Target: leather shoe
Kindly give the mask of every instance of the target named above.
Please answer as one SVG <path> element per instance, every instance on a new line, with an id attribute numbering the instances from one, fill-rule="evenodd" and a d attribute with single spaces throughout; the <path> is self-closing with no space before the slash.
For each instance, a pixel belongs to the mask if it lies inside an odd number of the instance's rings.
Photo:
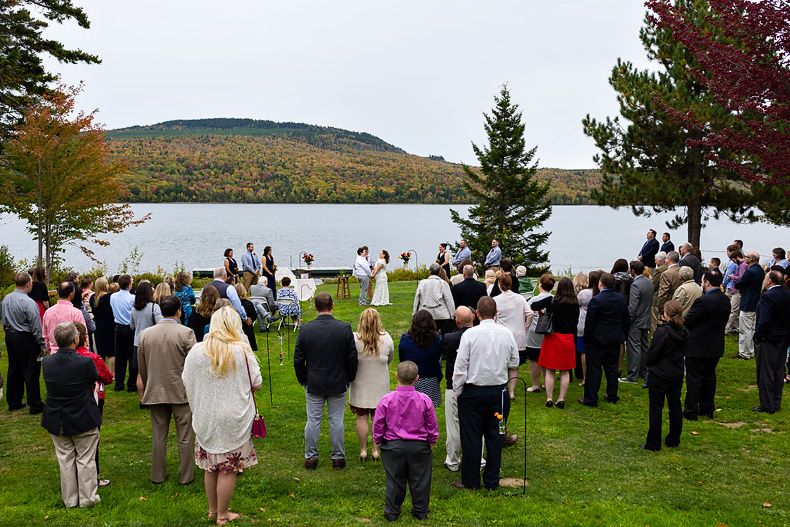
<path id="1" fill-rule="evenodd" d="M 619 398 L 610 401 L 608 395 L 609 394 L 604 394 L 603 397 L 607 402 L 614 404 L 616 404 L 619 399 Z"/>
<path id="2" fill-rule="evenodd" d="M 503 448 L 506 448 L 515 445 L 518 440 L 518 436 L 517 434 L 513 434 L 511 435 L 507 435 L 504 437 L 503 444 Z"/>
<path id="3" fill-rule="evenodd" d="M 645 446 L 647 445 L 643 444 L 640 444 L 639 447 L 641 449 L 655 452 L 659 450 L 656 449 L 652 449 Z"/>
<path id="4" fill-rule="evenodd" d="M 565 406 L 565 401 L 563 400 L 559 401 L 557 401 L 554 406 L 558 409 L 563 410 Z"/>
<path id="5" fill-rule="evenodd" d="M 346 462 L 344 458 L 339 458 L 341 459 L 332 459 L 333 469 L 338 470 L 345 468 L 346 464 Z"/>
<path id="6" fill-rule="evenodd" d="M 22 409 L 27 407 L 27 403 L 26 402 L 22 402 L 21 405 L 13 408 L 9 407 L 9 411 L 14 411 Z"/>
<path id="7" fill-rule="evenodd" d="M 770 414 L 774 414 L 776 412 L 765 409 L 761 406 L 756 406 L 758 407 L 751 408 L 752 411 L 766 413 Z"/>
<path id="8" fill-rule="evenodd" d="M 451 486 L 456 487 L 454 488 L 462 489 L 466 488 L 461 481 L 453 481 L 451 484 Z"/>
<path id="9" fill-rule="evenodd" d="M 307 470 L 311 471 L 315 471 L 317 467 L 318 460 L 316 459 L 306 459 L 304 465 Z"/>
<path id="10" fill-rule="evenodd" d="M 584 398 L 580 397 L 577 400 L 577 402 L 583 405 L 591 407 L 597 407 L 597 404 L 593 404 L 587 403 L 585 402 Z"/>

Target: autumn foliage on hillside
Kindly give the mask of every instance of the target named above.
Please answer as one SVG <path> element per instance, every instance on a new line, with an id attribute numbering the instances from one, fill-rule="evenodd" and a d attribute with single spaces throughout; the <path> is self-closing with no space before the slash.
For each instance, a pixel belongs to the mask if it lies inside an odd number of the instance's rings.
<path id="1" fill-rule="evenodd" d="M 470 201 L 463 188 L 462 166 L 407 154 L 371 135 L 326 128 L 215 128 L 163 127 L 158 125 L 144 129 L 138 127 L 109 133 L 111 154 L 126 161 L 128 173 L 123 179 L 126 192 L 124 199 L 133 202 L 338 203 L 466 203 Z M 597 170 L 569 171 L 543 168 L 539 177 L 551 183 L 551 195 L 555 204 L 587 204 L 590 189 L 598 185 L 601 178 Z"/>

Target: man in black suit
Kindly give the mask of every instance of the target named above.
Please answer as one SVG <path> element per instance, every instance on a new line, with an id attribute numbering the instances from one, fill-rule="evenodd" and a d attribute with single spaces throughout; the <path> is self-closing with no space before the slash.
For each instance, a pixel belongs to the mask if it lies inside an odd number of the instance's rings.
<path id="1" fill-rule="evenodd" d="M 89 507 L 99 502 L 97 473 L 95 457 L 99 439 L 100 412 L 93 394 L 93 387 L 98 377 L 97 369 L 92 359 L 75 353 L 79 340 L 79 334 L 73 322 L 62 322 L 55 327 L 54 337 L 59 348 L 57 353 L 44 357 L 42 362 L 43 376 L 48 390 L 41 425 L 51 434 L 60 470 L 62 500 L 67 507 Z"/>
<path id="2" fill-rule="evenodd" d="M 638 255 L 638 260 L 643 263 L 643 265 L 650 268 L 654 268 L 656 264 L 655 259 L 656 254 L 659 252 L 659 244 L 656 238 L 656 230 L 650 229 L 647 234 L 647 240 L 644 244 Z"/>
<path id="3" fill-rule="evenodd" d="M 689 242 L 681 244 L 680 251 L 681 258 L 677 264 L 681 267 L 690 267 L 694 273 L 694 280 L 697 284 L 701 284 L 702 270 L 700 260 L 691 252 L 693 247 Z"/>
<path id="4" fill-rule="evenodd" d="M 700 413 L 711 418 L 715 409 L 714 399 L 716 390 L 716 367 L 724 352 L 725 338 L 724 330 L 730 315 L 730 301 L 720 289 L 723 277 L 719 272 L 713 270 L 705 273 L 702 280 L 704 294 L 695 300 L 685 318 L 685 325 L 689 331 L 689 343 L 685 360 L 687 389 L 685 399 L 683 417 L 688 420 L 697 420 Z"/>
<path id="5" fill-rule="evenodd" d="M 303 325 L 297 338 L 294 353 L 294 365 L 297 381 L 305 387 L 307 420 L 305 428 L 305 467 L 309 470 L 315 470 L 318 462 L 318 451 L 317 447 L 325 404 L 329 421 L 333 468 L 340 469 L 345 467 L 344 432 L 344 415 L 347 387 L 355 378 L 357 370 L 357 351 L 350 324 L 337 320 L 332 316 L 333 300 L 327 292 L 320 292 L 315 299 L 315 308 L 318 313 L 317 319 Z"/>
<path id="6" fill-rule="evenodd" d="M 461 450 L 457 400 L 453 391 L 453 384 L 452 380 L 458 349 L 462 335 L 473 326 L 474 314 L 468 307 L 461 305 L 455 310 L 455 320 L 458 330 L 444 335 L 440 344 L 440 349 L 446 365 L 446 383 L 445 406 L 446 430 L 446 457 L 444 466 L 452 472 L 458 472 L 460 465 L 460 456 Z M 480 463 L 484 466 L 484 461 Z"/>
<path id="7" fill-rule="evenodd" d="M 592 298 L 588 306 L 583 339 L 586 350 L 587 372 L 583 398 L 578 398 L 578 402 L 587 406 L 598 406 L 598 392 L 601 383 L 602 369 L 607 380 L 607 392 L 604 397 L 610 404 L 619 401 L 617 368 L 620 344 L 625 341 L 629 333 L 631 320 L 625 298 L 614 291 L 615 279 L 611 273 L 603 273 L 599 283 L 600 293 Z"/>
<path id="8" fill-rule="evenodd" d="M 765 290 L 757 306 L 755 332 L 754 332 L 757 384 L 759 391 L 760 405 L 751 409 L 754 411 L 772 413 L 780 410 L 784 380 L 784 368 L 788 346 L 790 346 L 790 292 L 783 285 L 783 275 L 777 271 L 770 271 L 762 282 Z"/>
<path id="9" fill-rule="evenodd" d="M 661 245 L 660 252 L 668 253 L 668 252 L 676 250 L 674 244 L 670 239 L 670 233 L 666 232 L 662 234 L 662 240 L 663 244 Z"/>
<path id="10" fill-rule="evenodd" d="M 486 288 L 484 283 L 474 279 L 474 267 L 471 265 L 466 265 L 463 270 L 464 280 L 452 287 L 452 295 L 456 307 L 461 306 L 468 306 L 470 310 L 474 311 L 480 298 L 486 295 Z M 449 386 L 453 386 L 450 382 Z"/>

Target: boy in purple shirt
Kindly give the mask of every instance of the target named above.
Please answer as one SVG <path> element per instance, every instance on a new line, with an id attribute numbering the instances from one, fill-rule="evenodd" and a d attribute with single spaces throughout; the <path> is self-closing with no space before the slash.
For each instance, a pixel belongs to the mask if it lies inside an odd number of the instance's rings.
<path id="1" fill-rule="evenodd" d="M 429 396 L 415 390 L 414 383 L 418 378 L 418 367 L 413 361 L 404 361 L 399 364 L 396 375 L 398 385 L 395 391 L 389 393 L 382 398 L 377 407 L 373 425 L 373 440 L 380 445 L 382 460 L 386 475 L 386 485 L 384 515 L 387 520 L 394 521 L 399 517 L 406 492 L 406 486 L 408 481 L 412 500 L 412 515 L 419 519 L 425 519 L 430 511 L 429 506 L 432 469 L 432 452 L 438 437 L 438 425 L 433 403 Z"/>

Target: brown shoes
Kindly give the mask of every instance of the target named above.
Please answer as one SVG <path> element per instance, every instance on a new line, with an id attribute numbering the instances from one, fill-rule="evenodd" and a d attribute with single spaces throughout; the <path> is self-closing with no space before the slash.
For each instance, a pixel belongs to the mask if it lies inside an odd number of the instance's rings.
<path id="1" fill-rule="evenodd" d="M 519 435 L 515 434 L 510 435 L 506 434 L 503 440 L 503 448 L 506 448 L 515 445 L 518 440 L 518 436 Z"/>
<path id="2" fill-rule="evenodd" d="M 332 459 L 333 469 L 338 470 L 345 468 L 346 464 L 346 462 L 344 458 L 340 458 L 342 459 Z"/>
<path id="3" fill-rule="evenodd" d="M 462 489 L 466 488 L 461 481 L 453 481 L 450 485 L 456 488 Z"/>
<path id="4" fill-rule="evenodd" d="M 307 470 L 314 471 L 316 470 L 318 461 L 317 459 L 306 459 L 305 462 L 305 467 Z"/>

